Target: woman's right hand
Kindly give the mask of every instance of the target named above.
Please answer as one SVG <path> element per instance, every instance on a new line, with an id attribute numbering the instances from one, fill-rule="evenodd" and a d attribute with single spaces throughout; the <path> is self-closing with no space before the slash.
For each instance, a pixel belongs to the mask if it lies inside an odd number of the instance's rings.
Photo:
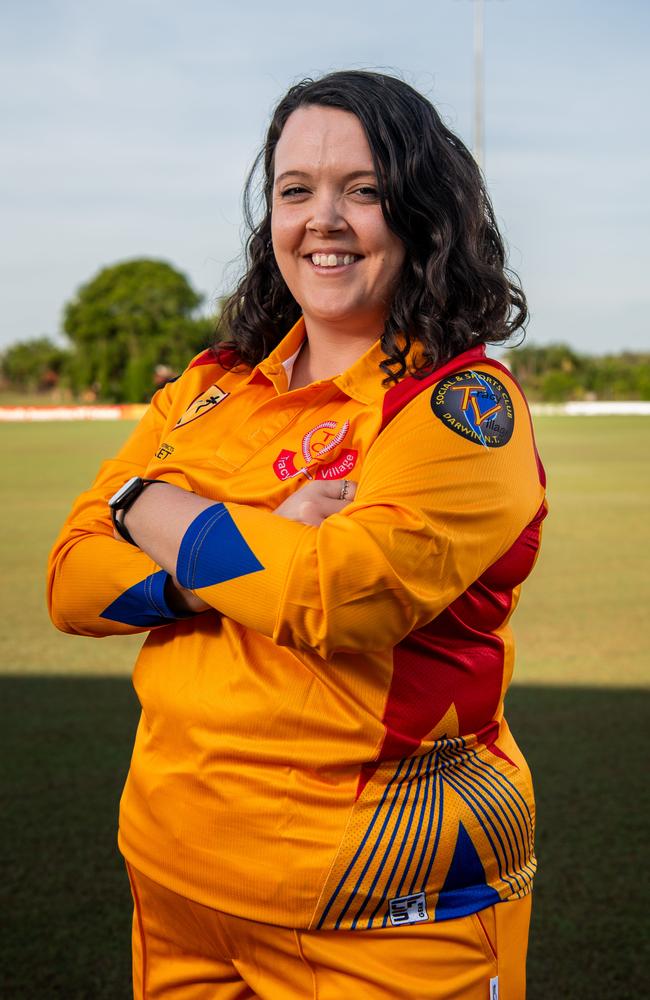
<path id="1" fill-rule="evenodd" d="M 276 509 L 275 513 L 286 518 L 314 526 L 318 526 L 330 515 L 339 512 L 353 500 L 356 492 L 356 484 L 349 480 L 313 480 L 308 482 L 289 497 Z"/>

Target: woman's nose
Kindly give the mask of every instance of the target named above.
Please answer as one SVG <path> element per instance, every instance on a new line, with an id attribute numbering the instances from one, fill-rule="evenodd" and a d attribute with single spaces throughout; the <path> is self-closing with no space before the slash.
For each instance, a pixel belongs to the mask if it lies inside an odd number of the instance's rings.
<path id="1" fill-rule="evenodd" d="M 328 233 L 340 231 L 345 228 L 347 224 L 343 215 L 342 215 L 338 198 L 324 193 L 312 200 L 312 214 L 307 224 L 307 228 L 314 232 L 323 233 Z"/>

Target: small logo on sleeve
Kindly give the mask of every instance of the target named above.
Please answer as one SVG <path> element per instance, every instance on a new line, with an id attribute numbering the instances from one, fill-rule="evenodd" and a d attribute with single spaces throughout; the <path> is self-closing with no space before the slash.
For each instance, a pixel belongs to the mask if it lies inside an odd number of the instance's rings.
<path id="1" fill-rule="evenodd" d="M 207 389 L 207 390 L 194 400 L 185 412 L 179 419 L 174 428 L 177 429 L 198 418 L 204 415 L 224 400 L 229 394 L 221 389 L 215 383 Z"/>
<path id="2" fill-rule="evenodd" d="M 394 898 L 389 901 L 389 916 L 393 926 L 412 924 L 419 922 L 427 921 L 429 918 L 426 906 L 426 899 L 424 891 L 417 894 Z"/>
<path id="3" fill-rule="evenodd" d="M 174 452 L 174 446 L 167 443 L 162 443 L 159 448 L 157 452 L 155 457 L 161 460 L 165 459 Z"/>
<path id="4" fill-rule="evenodd" d="M 514 411 L 511 397 L 503 384 L 490 374 L 468 370 L 450 375 L 437 384 L 431 396 L 431 407 L 436 417 L 457 434 L 476 444 L 490 448 L 501 447 L 511 439 L 514 426 Z"/>

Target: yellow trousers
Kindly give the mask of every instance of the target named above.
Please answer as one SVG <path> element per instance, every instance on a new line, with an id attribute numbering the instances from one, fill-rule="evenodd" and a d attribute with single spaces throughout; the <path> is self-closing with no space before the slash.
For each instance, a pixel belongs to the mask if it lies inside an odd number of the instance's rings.
<path id="1" fill-rule="evenodd" d="M 361 1000 L 525 1000 L 525 969 L 531 897 L 494 906 L 471 915 L 446 921 L 366 931 L 304 931 L 265 924 L 226 914 L 189 900 L 162 887 L 128 866 L 134 902 L 133 941 L 134 1000 Z"/>

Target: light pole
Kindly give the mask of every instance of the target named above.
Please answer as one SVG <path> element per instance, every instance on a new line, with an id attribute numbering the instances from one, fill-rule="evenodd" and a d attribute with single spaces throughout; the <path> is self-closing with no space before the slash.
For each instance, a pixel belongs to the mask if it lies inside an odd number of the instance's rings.
<path id="1" fill-rule="evenodd" d="M 473 154 L 480 168 L 484 168 L 484 31 L 484 0 L 474 0 L 474 119 Z"/>

